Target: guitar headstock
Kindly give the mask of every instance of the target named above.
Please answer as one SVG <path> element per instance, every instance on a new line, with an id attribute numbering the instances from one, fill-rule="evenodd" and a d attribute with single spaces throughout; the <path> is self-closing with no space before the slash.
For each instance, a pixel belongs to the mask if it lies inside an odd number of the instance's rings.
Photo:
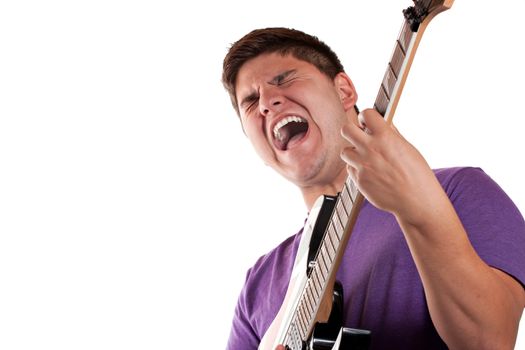
<path id="1" fill-rule="evenodd" d="M 402 11 L 413 32 L 417 32 L 421 24 L 427 24 L 433 17 L 441 12 L 449 9 L 453 5 L 454 0 L 414 0 L 414 5 Z"/>

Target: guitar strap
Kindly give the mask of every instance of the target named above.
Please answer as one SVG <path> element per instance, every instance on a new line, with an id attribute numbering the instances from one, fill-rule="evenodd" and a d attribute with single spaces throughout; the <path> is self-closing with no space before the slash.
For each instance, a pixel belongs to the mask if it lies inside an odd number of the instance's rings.
<path id="1" fill-rule="evenodd" d="M 307 263 L 307 276 L 310 276 L 311 271 L 313 267 L 309 263 L 315 262 L 321 244 L 327 227 L 328 227 L 329 222 L 335 206 L 337 197 L 325 195 L 323 200 L 323 204 L 319 213 L 315 224 L 313 229 L 309 247 Z"/>

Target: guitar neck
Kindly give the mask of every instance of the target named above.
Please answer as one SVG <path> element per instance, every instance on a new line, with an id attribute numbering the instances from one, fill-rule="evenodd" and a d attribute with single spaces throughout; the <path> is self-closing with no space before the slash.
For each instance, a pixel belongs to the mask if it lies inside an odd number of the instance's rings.
<path id="1" fill-rule="evenodd" d="M 415 52 L 417 42 L 416 38 L 418 37 L 417 32 L 413 32 L 409 22 L 405 19 L 400 31 L 399 37 L 396 41 L 391 58 L 388 64 L 373 107 L 384 117 L 387 122 L 391 122 L 409 71 Z"/>
<path id="2" fill-rule="evenodd" d="M 323 301 L 331 297 L 331 293 L 335 280 L 335 276 L 341 262 L 347 244 L 349 240 L 364 198 L 349 176 L 337 198 L 336 203 L 315 259 L 310 265 L 311 269 L 308 280 L 287 329 L 283 344 L 287 345 L 292 350 L 300 350 L 309 337 L 316 322 L 326 322 L 327 315 L 326 310 L 322 310 Z M 416 5 L 403 11 L 405 18 L 384 76 L 375 102 L 374 107 L 385 119 L 389 123 L 391 123 L 413 60 L 418 46 L 427 25 L 434 16 L 452 6 L 453 0 L 438 1 L 434 0 L 415 1 Z"/>
<path id="3" fill-rule="evenodd" d="M 391 123 L 410 69 L 411 65 L 416 53 L 418 46 L 426 28 L 432 19 L 438 14 L 448 9 L 452 6 L 454 0 L 437 1 L 435 0 L 421 0 L 415 2 L 417 6 L 409 7 L 403 11 L 405 18 L 398 37 L 395 44 L 393 52 L 385 73 L 374 104 L 374 108 L 382 115 L 388 123 Z"/>

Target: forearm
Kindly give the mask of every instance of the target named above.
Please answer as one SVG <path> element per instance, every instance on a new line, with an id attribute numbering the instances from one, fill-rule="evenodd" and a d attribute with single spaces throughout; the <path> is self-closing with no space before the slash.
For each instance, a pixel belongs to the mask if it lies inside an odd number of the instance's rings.
<path id="1" fill-rule="evenodd" d="M 451 349 L 512 349 L 514 344 L 521 311 L 516 305 L 516 301 L 505 284 L 493 269 L 484 263 L 475 252 L 457 215 L 445 192 L 435 189 L 431 208 L 419 209 L 421 215 L 416 219 L 396 215 L 407 241 L 422 280 L 431 318 L 439 334 Z"/>
<path id="2" fill-rule="evenodd" d="M 442 339 L 453 349 L 504 349 L 513 347 L 522 310 L 525 303 L 525 294 L 521 285 L 509 276 L 493 269 L 483 262 L 473 248 L 452 204 L 432 171 L 420 153 L 391 126 L 387 125 L 375 110 L 365 110 L 360 115 L 360 127 L 350 123 L 342 128 L 342 135 L 348 142 L 341 155 L 348 167 L 348 172 L 368 201 L 377 207 L 395 215 L 403 231 L 423 284 L 431 318 Z M 470 207 L 463 210 L 471 210 L 475 207 Z"/>

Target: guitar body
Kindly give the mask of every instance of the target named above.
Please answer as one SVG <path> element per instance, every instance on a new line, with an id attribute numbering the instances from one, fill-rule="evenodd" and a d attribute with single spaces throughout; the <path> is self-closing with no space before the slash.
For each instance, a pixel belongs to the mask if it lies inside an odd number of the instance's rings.
<path id="1" fill-rule="evenodd" d="M 371 338 L 371 332 L 367 330 L 343 327 L 343 289 L 340 283 L 336 282 L 334 286 L 332 309 L 327 323 L 317 323 L 314 328 L 310 343 L 308 349 L 317 350 L 365 350 L 369 349 Z"/>
<path id="2" fill-rule="evenodd" d="M 284 343 L 283 339 L 287 331 L 286 327 L 291 321 L 292 312 L 298 305 L 308 280 L 311 276 L 312 268 L 328 224 L 334 209 L 337 197 L 329 196 L 321 196 L 316 201 L 307 220 L 296 255 L 290 281 L 285 298 L 277 315 L 262 339 L 258 349 L 274 350 L 277 345 Z M 322 302 L 318 312 L 319 320 L 313 328 L 309 343 L 303 342 L 302 349 L 319 350 L 340 350 L 351 349 L 366 350 L 370 341 L 370 332 L 365 330 L 342 328 L 343 318 L 343 287 L 336 281 L 331 297 Z M 354 347 L 348 348 L 350 344 Z"/>
<path id="3" fill-rule="evenodd" d="M 319 322 L 315 324 L 311 338 L 307 348 L 314 350 L 343 350 L 348 349 L 365 350 L 369 347 L 371 335 L 371 331 L 343 327 L 343 286 L 337 281 L 335 281 L 332 296 L 332 304 L 330 314 L 328 320 L 324 323 Z M 326 195 L 322 197 L 322 204 L 317 215 L 315 224 L 313 227 L 309 245 L 307 275 L 310 277 L 313 264 L 318 253 L 336 203 L 337 197 L 329 196 Z"/>

